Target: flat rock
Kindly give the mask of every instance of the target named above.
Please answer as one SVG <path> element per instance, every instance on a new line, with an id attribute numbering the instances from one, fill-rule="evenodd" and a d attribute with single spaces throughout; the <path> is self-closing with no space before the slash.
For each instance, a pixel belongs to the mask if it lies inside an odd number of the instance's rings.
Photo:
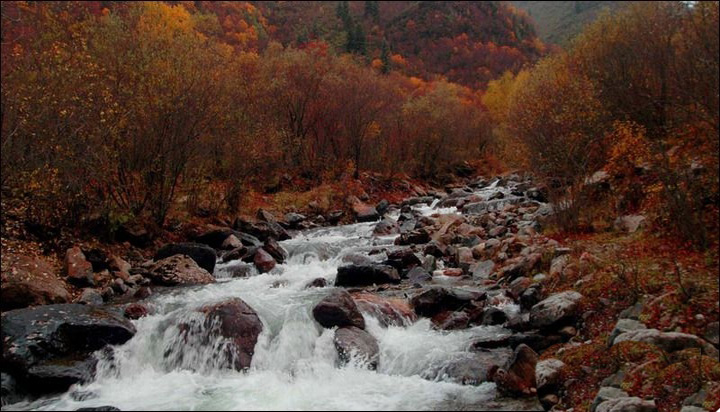
<path id="1" fill-rule="evenodd" d="M 411 302 L 416 313 L 421 316 L 432 317 L 443 311 L 455 311 L 461 309 L 475 300 L 483 300 L 487 296 L 481 292 L 474 292 L 458 289 L 454 289 L 439 287 L 434 287 L 423 291 L 412 298 Z"/>
<path id="2" fill-rule="evenodd" d="M 374 284 L 399 283 L 401 279 L 397 270 L 390 265 L 372 264 L 370 265 L 354 265 L 342 266 L 337 269 L 337 274 L 335 282 L 335 286 L 351 287 L 362 286 L 370 286 Z"/>
<path id="3" fill-rule="evenodd" d="M 578 304 L 583 295 L 574 291 L 566 291 L 552 295 L 544 300 L 533 306 L 530 311 L 530 323 L 533 328 L 546 328 L 559 325 L 574 318 L 577 313 Z"/>
<path id="4" fill-rule="evenodd" d="M 198 266 L 202 268 L 211 274 L 213 273 L 217 257 L 214 249 L 206 245 L 199 243 L 186 242 L 184 243 L 173 243 L 167 244 L 158 250 L 153 259 L 157 261 L 173 256 L 180 255 L 186 255 L 196 262 Z"/>
<path id="5" fill-rule="evenodd" d="M 0 285 L 0 309 L 7 310 L 22 308 L 29 306 L 59 303 L 65 303 L 70 301 L 70 295 L 63 281 L 56 275 L 54 270 L 48 261 L 40 257 L 19 256 L 7 257 L 3 254 L 3 266 L 9 265 L 9 270 L 3 270 Z"/>
<path id="6" fill-rule="evenodd" d="M 198 266 L 194 260 L 185 255 L 173 255 L 154 263 L 150 268 L 147 275 L 155 284 L 166 286 L 189 285 L 206 284 L 215 282 L 215 278 L 206 270 Z"/>
<path id="7" fill-rule="evenodd" d="M 599 404 L 595 410 L 595 412 L 654 412 L 658 410 L 653 400 L 646 400 L 636 397 L 623 397 L 621 398 L 613 398 Z"/>
<path id="8" fill-rule="evenodd" d="M 700 348 L 704 354 L 717 359 L 718 357 L 718 350 L 712 345 L 700 338 L 694 335 L 676 332 L 662 332 L 656 329 L 643 329 L 639 330 L 634 330 L 619 334 L 613 341 L 613 345 L 625 341 L 643 342 L 652 344 L 669 353 L 689 348 Z"/>

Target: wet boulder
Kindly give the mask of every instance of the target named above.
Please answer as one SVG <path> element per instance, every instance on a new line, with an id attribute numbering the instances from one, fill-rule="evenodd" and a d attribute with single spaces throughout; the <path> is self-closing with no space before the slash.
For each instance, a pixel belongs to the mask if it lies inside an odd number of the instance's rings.
<path id="1" fill-rule="evenodd" d="M 263 248 L 268 254 L 274 258 L 277 263 L 282 264 L 285 262 L 288 257 L 288 253 L 283 247 L 279 245 L 277 241 L 273 239 L 269 239 L 265 241 Z"/>
<path id="2" fill-rule="evenodd" d="M 146 305 L 136 302 L 129 305 L 125 307 L 124 312 L 124 316 L 129 319 L 135 320 L 148 315 L 149 311 Z"/>
<path id="3" fill-rule="evenodd" d="M 374 284 L 399 283 L 401 280 L 398 272 L 393 266 L 378 264 L 371 264 L 369 265 L 354 265 L 342 266 L 338 268 L 335 282 L 335 286 L 349 287 L 364 286 L 370 286 Z"/>
<path id="4" fill-rule="evenodd" d="M 407 276 L 408 280 L 411 284 L 424 284 L 432 281 L 432 276 L 427 270 L 423 268 L 418 266 L 413 268 L 409 271 Z"/>
<path id="5" fill-rule="evenodd" d="M 0 285 L 0 308 L 7 310 L 16 309 L 36 305 L 44 305 L 56 303 L 65 303 L 70 301 L 70 295 L 64 283 L 55 273 L 54 269 L 48 261 L 40 257 L 18 256 L 7 256 L 3 255 L 3 267 L 8 266 L 9 270 L 3 269 Z"/>
<path id="6" fill-rule="evenodd" d="M 441 363 L 426 370 L 421 376 L 425 379 L 435 380 L 440 379 L 464 385 L 478 385 L 492 380 L 492 376 L 498 364 L 502 364 L 506 362 L 512 354 L 510 350 L 502 348 L 493 350 L 483 350 L 476 352 L 472 352 L 459 354 L 448 361 Z"/>
<path id="7" fill-rule="evenodd" d="M 76 246 L 67 250 L 64 262 L 65 264 L 65 271 L 68 277 L 68 281 L 73 284 L 80 287 L 87 286 L 91 286 L 94 284 L 93 273 L 93 269 L 92 265 L 86 258 L 80 247 Z"/>
<path id="8" fill-rule="evenodd" d="M 379 320 L 380 324 L 384 326 L 394 325 L 395 326 L 402 326 L 415 321 L 417 317 L 406 299 L 398 298 L 390 298 L 368 293 L 357 293 L 351 295 L 357 305 L 358 309 L 365 313 L 369 313 Z"/>
<path id="9" fill-rule="evenodd" d="M 316 278 L 306 284 L 305 287 L 306 289 L 311 288 L 322 288 L 327 286 L 327 280 L 324 278 Z"/>
<path id="10" fill-rule="evenodd" d="M 313 316 L 318 323 L 325 328 L 353 326 L 362 329 L 366 328 L 364 319 L 351 295 L 347 291 L 341 290 L 336 290 L 321 300 L 313 309 Z"/>
<path id="11" fill-rule="evenodd" d="M 215 282 L 214 276 L 204 269 L 198 266 L 194 260 L 184 255 L 174 255 L 158 261 L 151 265 L 146 275 L 154 283 L 158 285 L 169 286 L 206 284 Z"/>
<path id="12" fill-rule="evenodd" d="M 212 247 L 199 243 L 186 242 L 188 243 L 173 243 L 167 244 L 158 250 L 153 259 L 157 261 L 173 256 L 180 255 L 186 255 L 196 262 L 198 266 L 210 273 L 213 273 L 216 262 L 216 254 Z"/>
<path id="13" fill-rule="evenodd" d="M 483 292 L 475 292 L 458 289 L 452 289 L 440 287 L 434 287 L 423 291 L 412 298 L 411 301 L 415 311 L 419 316 L 432 317 L 443 311 L 455 311 L 461 309 L 474 301 L 484 300 L 486 296 Z"/>
<path id="14" fill-rule="evenodd" d="M 390 218 L 386 217 L 379 222 L 378 222 L 373 230 L 373 235 L 378 236 L 385 236 L 392 235 L 400 233 L 400 227 L 396 221 Z"/>
<path id="15" fill-rule="evenodd" d="M 227 360 L 232 362 L 232 367 L 237 370 L 244 370 L 250 367 L 258 337 L 263 329 L 263 324 L 255 311 L 245 302 L 237 297 L 219 303 L 202 307 L 199 311 L 206 315 L 205 322 L 206 329 L 211 334 L 218 334 L 224 338 L 230 340 L 231 345 L 225 347 Z"/>
<path id="16" fill-rule="evenodd" d="M 536 392 L 536 378 L 535 373 L 538 356 L 531 348 L 524 344 L 521 344 L 514 350 L 512 358 L 503 367 L 494 372 L 493 380 L 501 393 L 507 394 L 513 396 L 533 396 Z"/>
<path id="17" fill-rule="evenodd" d="M 229 251 L 223 254 L 221 259 L 223 263 L 241 259 L 248 253 L 248 248 L 243 245 L 239 247 Z"/>
<path id="18" fill-rule="evenodd" d="M 382 199 L 375 207 L 377 211 L 380 216 L 384 216 L 387 212 L 390 206 L 390 202 L 386 199 Z"/>
<path id="19" fill-rule="evenodd" d="M 549 297 L 533 306 L 530 311 L 530 323 L 532 327 L 542 329 L 561 325 L 571 320 L 576 316 L 579 302 L 583 298 L 580 293 L 573 291 L 566 291 L 552 295 Z"/>
<path id="20" fill-rule="evenodd" d="M 407 248 L 401 249 L 390 252 L 387 253 L 388 259 L 384 263 L 389 265 L 395 268 L 400 272 L 422 265 L 422 262 L 412 249 Z"/>
<path id="21" fill-rule="evenodd" d="M 337 328 L 334 337 L 334 343 L 340 359 L 343 364 L 350 362 L 360 362 L 372 370 L 377 369 L 379 358 L 379 347 L 376 339 L 365 330 L 352 326 Z"/>
<path id="22" fill-rule="evenodd" d="M 270 238 L 280 241 L 290 239 L 290 236 L 284 228 L 278 223 L 274 221 L 270 222 L 252 222 L 239 218 L 237 218 L 234 223 L 233 227 L 243 233 L 249 234 L 256 238 L 260 241 L 263 242 Z"/>
<path id="23" fill-rule="evenodd" d="M 292 213 L 287 213 L 284 217 L 286 223 L 287 223 L 288 227 L 294 229 L 298 228 L 300 224 L 304 222 L 307 218 L 303 215 L 302 214 L 294 213 L 290 212 Z"/>
<path id="24" fill-rule="evenodd" d="M 86 372 L 91 371 L 94 366 L 92 353 L 108 345 L 123 344 L 135 334 L 135 327 L 119 313 L 93 306 L 77 304 L 53 304 L 24 309 L 11 310 L 2 314 L 1 332 L 3 345 L 2 358 L 3 371 L 11 374 L 28 387 L 23 390 L 37 395 L 67 390 L 71 384 L 88 380 Z"/>
<path id="25" fill-rule="evenodd" d="M 264 248 L 258 248 L 253 258 L 253 262 L 260 273 L 265 273 L 271 271 L 275 267 L 277 262 L 275 260 Z"/>

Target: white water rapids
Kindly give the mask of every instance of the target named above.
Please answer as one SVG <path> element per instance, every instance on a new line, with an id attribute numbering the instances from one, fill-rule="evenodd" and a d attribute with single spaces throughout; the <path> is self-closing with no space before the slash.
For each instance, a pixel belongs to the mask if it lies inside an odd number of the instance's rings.
<path id="1" fill-rule="evenodd" d="M 373 248 L 392 245 L 395 236 L 372 237 L 373 222 L 309 230 L 280 244 L 290 253 L 289 260 L 269 273 L 242 278 L 228 278 L 227 269 L 236 262 L 219 264 L 215 271 L 218 283 L 196 287 L 178 289 L 157 295 L 148 300 L 153 313 L 134 322 L 138 332 L 130 341 L 115 348 L 112 357 L 101 358 L 95 380 L 85 385 L 76 385 L 67 393 L 35 401 L 9 405 L 6 409 L 63 410 L 110 405 L 125 410 L 413 410 L 513 408 L 490 403 L 496 397 L 495 384 L 463 385 L 428 375 L 428 371 L 437 370 L 466 353 L 473 338 L 508 332 L 498 326 L 481 326 L 459 331 L 434 330 L 427 318 L 409 325 L 384 327 L 368 313 L 364 313 L 368 332 L 377 339 L 380 350 L 379 366 L 376 372 L 357 365 L 338 366 L 332 330 L 324 329 L 313 320 L 312 307 L 331 291 L 333 287 L 305 289 L 305 284 L 321 276 L 332 285 L 338 266 L 348 264 L 341 259 L 349 253 L 366 254 Z M 250 371 L 242 372 L 218 367 L 217 345 L 188 342 L 179 338 L 178 324 L 197 315 L 195 308 L 238 296 L 257 312 L 265 326 L 256 346 Z M 425 214 L 438 213 L 433 207 L 422 205 L 415 208 Z M 378 259 L 385 257 L 383 253 L 371 257 Z M 442 213 L 456 212 L 452 207 Z M 499 189 L 494 185 L 485 192 Z"/>

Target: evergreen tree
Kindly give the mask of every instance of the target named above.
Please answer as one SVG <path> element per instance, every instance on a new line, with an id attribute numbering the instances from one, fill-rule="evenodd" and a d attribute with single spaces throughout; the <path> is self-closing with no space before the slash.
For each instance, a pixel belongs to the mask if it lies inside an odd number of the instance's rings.
<path id="1" fill-rule="evenodd" d="M 366 49 L 366 40 L 364 31 L 361 24 L 359 22 L 352 31 L 354 32 L 353 36 L 354 42 L 354 52 L 361 54 L 366 55 L 367 50 Z"/>
<path id="2" fill-rule="evenodd" d="M 389 46 L 386 40 L 383 40 L 381 52 L 381 57 L 382 65 L 381 72 L 385 74 L 389 73 L 390 69 L 390 53 Z"/>
<path id="3" fill-rule="evenodd" d="M 345 30 L 349 32 L 352 25 L 352 17 L 350 14 L 349 6 L 347 1 L 340 1 L 337 6 L 336 13 L 338 18 L 340 18 L 343 23 Z"/>
<path id="4" fill-rule="evenodd" d="M 367 18 L 372 18 L 376 22 L 379 18 L 379 6 L 378 1 L 366 1 L 365 4 L 365 9 L 364 16 Z"/>

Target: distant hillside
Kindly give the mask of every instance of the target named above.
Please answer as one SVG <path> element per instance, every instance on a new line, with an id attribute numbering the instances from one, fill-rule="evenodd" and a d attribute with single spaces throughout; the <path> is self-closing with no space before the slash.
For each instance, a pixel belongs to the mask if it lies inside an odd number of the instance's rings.
<path id="1" fill-rule="evenodd" d="M 582 30 L 584 26 L 593 21 L 602 9 L 614 9 L 621 6 L 623 2 L 615 1 L 508 1 L 513 5 L 527 12 L 536 25 L 538 35 L 545 43 L 564 45 Z"/>
<path id="2" fill-rule="evenodd" d="M 484 88 L 488 82 L 508 70 L 518 71 L 524 64 L 536 61 L 546 50 L 536 34 L 533 25 L 524 13 L 520 13 L 504 2 L 492 1 L 376 1 L 324 2 L 310 1 L 280 2 L 252 2 L 262 13 L 267 22 L 271 38 L 285 44 L 300 45 L 304 42 L 320 39 L 327 42 L 339 53 L 348 47 L 348 36 L 361 36 L 353 46 L 370 60 L 382 58 L 384 46 L 392 56 L 392 68 L 413 76 L 429 78 L 439 75 L 444 76 L 451 81 L 476 88 Z"/>

